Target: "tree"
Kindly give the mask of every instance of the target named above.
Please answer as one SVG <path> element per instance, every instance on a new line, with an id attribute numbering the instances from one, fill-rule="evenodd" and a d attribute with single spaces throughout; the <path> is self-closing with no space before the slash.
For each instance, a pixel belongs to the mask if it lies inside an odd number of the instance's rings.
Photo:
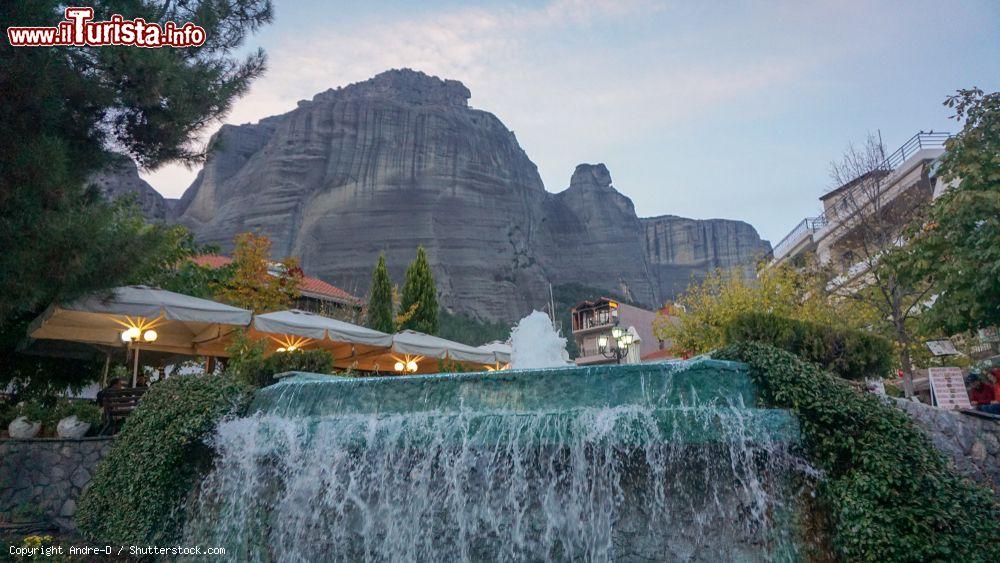
<path id="1" fill-rule="evenodd" d="M 393 309 L 393 288 L 385 262 L 384 252 L 379 255 L 377 263 L 372 273 L 371 287 L 367 304 L 366 323 L 369 328 L 390 334 L 396 331 Z"/>
<path id="2" fill-rule="evenodd" d="M 188 48 L 81 47 L 15 48 L 0 40 L 0 131 L 0 288 L 0 330 L 16 330 L 13 326 L 50 303 L 132 280 L 170 236 L 162 227 L 146 225 L 132 209 L 104 201 L 89 181 L 92 175 L 116 158 L 111 149 L 126 153 L 147 169 L 170 161 L 197 162 L 206 150 L 191 143 L 205 127 L 226 113 L 234 99 L 246 91 L 251 81 L 264 70 L 264 56 L 259 50 L 240 60 L 234 55 L 248 34 L 271 19 L 270 0 L 199 1 L 154 3 L 137 0 L 92 1 L 96 20 L 107 20 L 115 13 L 152 22 L 193 22 L 203 27 L 208 37 L 204 46 Z M 0 26 L 51 26 L 63 19 L 62 1 L 40 0 L 28 2 L 0 2 Z"/>
<path id="3" fill-rule="evenodd" d="M 438 305 L 434 278 L 424 249 L 421 245 L 418 249 L 416 259 L 410 264 L 406 270 L 400 305 L 400 312 L 408 313 L 408 317 L 400 324 L 400 328 L 413 330 L 430 334 L 436 334 L 438 327 Z"/>
<path id="4" fill-rule="evenodd" d="M 913 353 L 919 343 L 915 336 L 915 317 L 924 309 L 932 288 L 899 264 L 905 226 L 926 211 L 932 189 L 926 167 L 917 186 L 900 193 L 893 193 L 891 169 L 886 163 L 886 154 L 881 141 L 870 135 L 861 147 L 852 145 L 845 152 L 841 161 L 831 163 L 831 177 L 837 187 L 830 203 L 834 228 L 830 240 L 837 240 L 845 256 L 844 273 L 831 279 L 828 287 L 835 297 L 854 302 L 873 311 L 876 330 L 890 336 L 895 343 L 903 375 L 905 396 L 913 395 Z"/>
<path id="5" fill-rule="evenodd" d="M 265 236 L 251 233 L 244 233 L 236 236 L 233 256 L 231 277 L 223 282 L 217 289 L 217 297 L 235 306 L 245 308 L 260 313 L 286 308 L 300 295 L 299 288 L 303 275 L 297 259 L 289 258 L 277 263 L 272 262 L 270 258 L 271 241 Z"/>
<path id="6" fill-rule="evenodd" d="M 939 182 L 947 182 L 949 187 L 930 207 L 927 217 L 914 222 L 909 231 L 910 245 L 900 258 L 901 266 L 934 287 L 937 297 L 932 307 L 921 316 L 921 323 L 929 330 L 951 334 L 1000 324 L 1000 93 L 985 94 L 978 88 L 962 90 L 947 99 L 945 105 L 955 109 L 955 119 L 966 121 L 963 130 L 947 142 L 939 171 Z"/>
<path id="7" fill-rule="evenodd" d="M 717 270 L 711 273 L 702 281 L 689 287 L 670 309 L 669 314 L 658 314 L 654 322 L 654 333 L 658 339 L 670 341 L 676 354 L 700 354 L 719 348 L 725 344 L 725 330 L 734 320 L 751 313 L 771 313 L 778 316 L 844 328 L 859 328 L 867 323 L 863 311 L 854 307 L 852 303 L 830 301 L 824 290 L 824 278 L 812 268 L 797 269 L 789 265 L 759 267 L 756 279 L 747 279 L 741 269 Z"/>

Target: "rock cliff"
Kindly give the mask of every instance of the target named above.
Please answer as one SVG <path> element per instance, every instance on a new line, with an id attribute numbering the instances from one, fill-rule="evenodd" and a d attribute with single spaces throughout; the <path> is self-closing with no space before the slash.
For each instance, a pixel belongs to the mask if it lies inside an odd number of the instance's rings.
<path id="1" fill-rule="evenodd" d="M 707 273 L 718 268 L 727 269 L 735 267 L 742 267 L 748 276 L 753 276 L 756 264 L 771 251 L 770 242 L 761 240 L 755 228 L 743 221 L 719 219 L 697 220 L 669 215 L 640 219 L 643 229 L 645 255 L 657 292 L 665 298 L 672 297 L 696 280 L 704 278 Z"/>
<path id="2" fill-rule="evenodd" d="M 228 249 L 235 234 L 249 230 L 265 233 L 274 241 L 274 254 L 299 256 L 306 272 L 364 295 L 377 253 L 385 251 L 391 275 L 399 282 L 418 244 L 426 247 L 445 307 L 481 318 L 510 320 L 547 302 L 549 284 L 576 282 L 621 293 L 652 306 L 685 287 L 690 274 L 713 267 L 744 263 L 755 250 L 769 248 L 749 225 L 733 221 L 703 222 L 671 217 L 638 219 L 632 202 L 613 187 L 610 174 L 604 164 L 578 166 L 566 190 L 556 194 L 546 192 L 535 166 L 510 131 L 494 115 L 468 106 L 469 90 L 458 81 L 442 80 L 409 70 L 393 70 L 360 83 L 323 92 L 288 113 L 253 124 L 223 127 L 214 138 L 219 147 L 174 209 L 177 220 L 193 229 L 199 239 Z"/>
<path id="3" fill-rule="evenodd" d="M 163 221 L 168 219 L 170 215 L 170 204 L 151 186 L 140 177 L 135 163 L 128 156 L 122 156 L 104 169 L 91 177 L 91 182 L 97 186 L 106 199 L 113 200 L 128 196 L 133 198 L 144 216 L 148 219 L 154 221 Z"/>

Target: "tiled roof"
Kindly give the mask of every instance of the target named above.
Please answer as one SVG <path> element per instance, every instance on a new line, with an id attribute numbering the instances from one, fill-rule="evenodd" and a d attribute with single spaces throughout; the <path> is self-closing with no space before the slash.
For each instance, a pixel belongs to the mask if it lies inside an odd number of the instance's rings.
<path id="1" fill-rule="evenodd" d="M 212 268 L 219 268 L 229 264 L 233 261 L 230 257 L 213 254 L 201 255 L 193 257 L 192 260 L 195 264 Z"/>
<path id="2" fill-rule="evenodd" d="M 339 300 L 351 303 L 360 303 L 358 298 L 339 288 L 317 278 L 305 276 L 301 279 L 300 290 L 304 293 L 314 294 Z"/>
<path id="3" fill-rule="evenodd" d="M 663 349 L 661 350 L 657 350 L 647 354 L 641 356 L 641 361 L 645 362 L 658 360 L 665 359 L 673 359 L 679 357 L 672 353 L 671 349 Z"/>
<path id="4" fill-rule="evenodd" d="M 303 276 L 299 289 L 308 296 L 345 303 L 358 304 L 362 301 L 349 293 L 320 279 L 308 276 Z M 219 268 L 232 262 L 232 258 L 222 255 L 211 254 L 195 256 L 192 261 L 199 265 L 214 268 Z"/>

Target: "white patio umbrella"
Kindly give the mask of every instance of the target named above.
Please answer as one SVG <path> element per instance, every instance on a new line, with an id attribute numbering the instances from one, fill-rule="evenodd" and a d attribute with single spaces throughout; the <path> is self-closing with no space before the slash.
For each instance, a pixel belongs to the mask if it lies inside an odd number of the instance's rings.
<path id="1" fill-rule="evenodd" d="M 495 365 L 493 369 L 500 370 L 509 368 L 512 352 L 512 347 L 508 343 L 497 340 L 479 346 L 478 349 L 494 354 Z"/>
<path id="2" fill-rule="evenodd" d="M 334 366 L 341 368 L 351 367 L 357 357 L 374 352 L 381 353 L 388 351 L 392 344 L 392 336 L 375 330 L 300 310 L 285 310 L 255 316 L 251 334 L 267 336 L 273 342 L 277 352 L 289 352 L 305 348 L 322 348 L 330 351 L 334 357 Z"/>
<path id="3" fill-rule="evenodd" d="M 97 292 L 66 304 L 53 304 L 29 325 L 28 334 L 32 338 L 70 341 L 112 346 L 129 345 L 134 352 L 133 387 L 136 381 L 139 349 L 161 351 L 188 355 L 227 356 L 228 336 L 237 329 L 249 325 L 252 315 L 250 311 L 208 300 L 150 287 L 137 285 L 120 287 L 104 292 Z"/>
<path id="4" fill-rule="evenodd" d="M 435 373 L 439 372 L 437 362 L 428 360 L 445 360 L 459 364 L 466 368 L 483 369 L 496 363 L 494 354 L 471 346 L 415 331 L 407 330 L 392 335 L 392 344 L 388 350 L 360 355 L 354 359 L 356 368 L 371 371 L 406 373 Z"/>

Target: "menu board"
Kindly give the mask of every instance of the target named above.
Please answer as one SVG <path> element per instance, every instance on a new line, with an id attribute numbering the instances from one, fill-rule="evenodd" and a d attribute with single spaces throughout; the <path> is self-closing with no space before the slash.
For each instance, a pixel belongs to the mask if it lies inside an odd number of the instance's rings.
<path id="1" fill-rule="evenodd" d="M 927 341 L 926 345 L 934 356 L 958 355 L 958 352 L 951 340 L 938 340 L 934 341 Z"/>
<path id="2" fill-rule="evenodd" d="M 938 367 L 928 369 L 928 376 L 933 399 L 937 407 L 946 409 L 965 408 L 972 408 L 964 382 L 963 371 L 958 367 Z"/>

